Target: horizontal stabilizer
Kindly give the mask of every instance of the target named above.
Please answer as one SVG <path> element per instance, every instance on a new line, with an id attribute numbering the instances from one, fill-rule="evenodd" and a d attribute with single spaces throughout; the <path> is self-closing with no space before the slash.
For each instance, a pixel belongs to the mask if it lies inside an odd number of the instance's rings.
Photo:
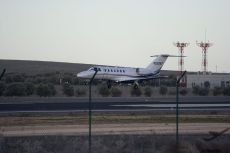
<path id="1" fill-rule="evenodd" d="M 160 57 L 158 56 L 167 57 L 187 57 L 185 56 L 172 55 L 166 54 L 163 54 L 159 55 L 154 55 L 149 57 Z"/>

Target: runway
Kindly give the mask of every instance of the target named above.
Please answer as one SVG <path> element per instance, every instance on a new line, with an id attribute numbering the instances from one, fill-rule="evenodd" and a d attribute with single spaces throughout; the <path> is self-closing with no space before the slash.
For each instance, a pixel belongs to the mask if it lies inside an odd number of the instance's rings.
<path id="1" fill-rule="evenodd" d="M 18 103 L 16 98 L 12 100 L 7 102 L 2 102 L 1 100 L 0 107 L 0 113 L 9 112 L 60 112 L 81 111 L 87 111 L 89 107 L 87 99 L 83 99 L 67 98 L 61 100 L 56 99 L 49 99 L 45 100 L 44 98 L 30 101 L 26 100 L 22 101 L 19 97 Z M 176 107 L 176 103 L 174 98 L 147 99 L 143 98 L 138 100 L 126 99 L 122 99 L 117 98 L 113 99 L 106 99 L 101 98 L 96 100 L 92 102 L 92 110 L 95 111 L 141 111 L 152 110 L 173 111 Z M 210 98 L 204 99 L 203 97 L 199 98 L 193 98 L 191 97 L 189 98 L 180 99 L 180 105 L 179 103 L 180 110 L 189 110 L 196 111 L 207 110 L 230 111 L 230 98 L 226 97 L 222 98 Z"/>

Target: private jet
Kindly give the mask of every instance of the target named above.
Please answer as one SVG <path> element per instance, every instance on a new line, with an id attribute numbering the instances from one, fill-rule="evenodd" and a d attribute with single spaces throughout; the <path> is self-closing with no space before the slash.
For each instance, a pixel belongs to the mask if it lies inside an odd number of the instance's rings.
<path id="1" fill-rule="evenodd" d="M 152 57 L 157 57 L 145 68 L 137 68 L 127 67 L 107 66 L 96 66 L 92 67 L 85 71 L 83 71 L 77 74 L 77 77 L 87 79 L 91 79 L 96 71 L 97 71 L 97 73 L 95 77 L 95 79 L 103 80 L 107 81 L 107 85 L 109 89 L 110 87 L 111 89 L 112 83 L 134 83 L 134 88 L 138 88 L 139 84 L 140 81 L 147 80 L 163 78 L 167 78 L 167 76 L 160 76 L 160 71 L 168 57 L 179 57 L 172 55 L 163 54 L 159 55 L 151 56 Z"/>

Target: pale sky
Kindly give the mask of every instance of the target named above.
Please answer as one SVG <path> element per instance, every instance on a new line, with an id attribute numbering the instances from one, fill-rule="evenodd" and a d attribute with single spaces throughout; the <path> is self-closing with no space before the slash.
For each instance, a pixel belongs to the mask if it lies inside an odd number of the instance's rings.
<path id="1" fill-rule="evenodd" d="M 172 43 L 178 41 L 191 43 L 185 50 L 185 69 L 189 71 L 201 71 L 202 49 L 196 46 L 196 40 L 201 41 L 205 41 L 205 29 L 207 29 L 206 39 L 215 44 L 208 51 L 208 70 L 215 72 L 217 67 L 217 72 L 230 72 L 230 0 L 0 0 L 0 59 L 40 60 L 45 61 L 50 61 L 93 64 L 122 66 L 143 67 L 147 66 L 151 60 L 150 56 L 163 53 L 177 55 L 179 50 Z M 166 70 L 178 70 L 178 58 L 172 58 L 167 60 L 163 68 Z"/>

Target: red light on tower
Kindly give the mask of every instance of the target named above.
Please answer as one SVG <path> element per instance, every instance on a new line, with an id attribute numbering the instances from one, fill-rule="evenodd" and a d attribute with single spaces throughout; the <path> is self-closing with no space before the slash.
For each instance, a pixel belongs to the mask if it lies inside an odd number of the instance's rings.
<path id="1" fill-rule="evenodd" d="M 207 54 L 208 48 L 212 46 L 214 44 L 207 42 L 202 42 L 198 43 L 197 41 L 197 46 L 201 47 L 202 49 L 202 68 L 203 74 L 206 74 L 208 65 Z"/>

